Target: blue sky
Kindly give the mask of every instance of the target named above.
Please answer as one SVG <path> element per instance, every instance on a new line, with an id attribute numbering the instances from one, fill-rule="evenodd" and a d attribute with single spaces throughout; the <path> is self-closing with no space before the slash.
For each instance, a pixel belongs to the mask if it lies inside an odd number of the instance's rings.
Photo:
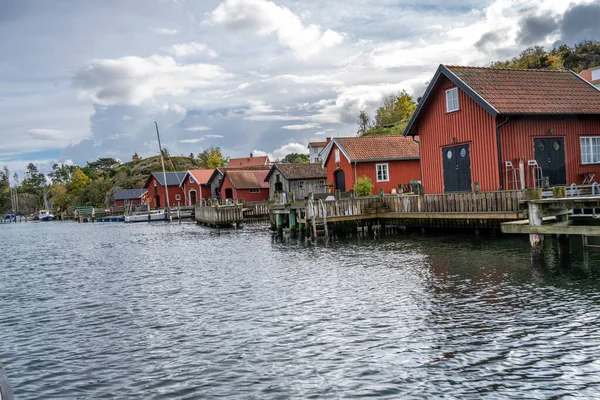
<path id="1" fill-rule="evenodd" d="M 0 143 L 0 164 L 20 173 L 28 162 L 35 162 L 45 171 L 55 162 L 83 163 L 105 155 L 128 161 L 134 152 L 146 157 L 157 153 L 152 120 L 158 121 L 164 143 L 172 154 L 197 153 L 210 146 L 220 146 L 228 156 L 245 156 L 251 152 L 281 157 L 290 152 L 304 152 L 309 141 L 355 134 L 358 111 L 362 109 L 372 113 L 384 95 L 404 89 L 418 97 L 439 64 L 488 65 L 492 61 L 512 57 L 531 44 L 545 45 L 598 38 L 598 1 L 486 0 L 361 1 L 215 0 L 0 0 Z"/>

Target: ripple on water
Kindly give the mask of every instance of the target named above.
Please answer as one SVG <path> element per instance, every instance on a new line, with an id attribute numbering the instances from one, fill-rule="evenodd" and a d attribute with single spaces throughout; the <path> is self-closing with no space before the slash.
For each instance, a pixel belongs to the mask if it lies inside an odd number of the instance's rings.
<path id="1" fill-rule="evenodd" d="M 600 363 L 595 359 L 600 350 L 600 333 L 597 329 L 600 313 L 600 255 L 574 253 L 572 267 L 549 264 L 545 270 L 530 267 L 526 240 L 459 237 L 404 236 L 376 241 L 360 240 L 320 246 L 289 239 L 276 240 L 262 227 L 250 226 L 238 231 L 216 231 L 190 224 L 29 224 L 0 226 L 0 238 L 7 249 L 0 273 L 0 352 L 18 399 L 89 398 L 187 399 L 220 397 L 258 399 L 380 397 L 384 398 L 431 397 L 470 398 L 544 398 L 576 395 L 593 398 L 600 389 Z"/>

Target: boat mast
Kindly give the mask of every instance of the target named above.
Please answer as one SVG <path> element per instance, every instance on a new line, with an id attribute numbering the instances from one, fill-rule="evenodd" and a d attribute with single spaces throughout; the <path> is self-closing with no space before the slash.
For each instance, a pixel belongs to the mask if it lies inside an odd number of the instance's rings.
<path id="1" fill-rule="evenodd" d="M 156 121 L 154 121 L 156 129 L 160 154 L 163 173 L 164 185 L 167 207 L 167 220 L 170 216 L 170 208 L 169 204 L 168 188 L 165 169 L 164 161 L 159 132 L 158 126 Z"/>

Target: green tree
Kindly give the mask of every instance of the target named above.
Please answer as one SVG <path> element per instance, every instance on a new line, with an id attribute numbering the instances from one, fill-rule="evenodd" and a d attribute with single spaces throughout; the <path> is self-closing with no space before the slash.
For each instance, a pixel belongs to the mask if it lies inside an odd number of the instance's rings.
<path id="1" fill-rule="evenodd" d="M 198 154 L 198 159 L 200 164 L 200 168 L 205 169 L 212 169 L 216 168 L 225 167 L 229 161 L 229 157 L 225 157 L 222 155 L 220 147 L 211 147 Z"/>
<path id="2" fill-rule="evenodd" d="M 137 161 L 141 160 L 141 157 L 139 156 L 137 152 L 135 152 L 132 157 L 132 161 Z"/>
<path id="3" fill-rule="evenodd" d="M 73 172 L 71 176 L 71 180 L 68 185 L 69 189 L 73 195 L 75 200 L 78 205 L 88 205 L 87 200 L 86 191 L 89 185 L 93 181 L 90 177 L 85 174 L 81 168 L 76 168 Z"/>
<path id="4" fill-rule="evenodd" d="M 71 199 L 70 195 L 66 186 L 66 184 L 62 183 L 56 183 L 51 186 L 50 191 L 53 201 L 54 209 L 57 211 L 64 211 L 68 209 L 71 205 L 70 203 Z"/>
<path id="5" fill-rule="evenodd" d="M 10 186 L 9 179 L 10 175 L 8 167 L 4 166 L 3 170 L 0 170 L 0 213 L 4 213 L 8 212 L 11 208 Z"/>
<path id="6" fill-rule="evenodd" d="M 309 163 L 310 160 L 308 155 L 306 154 L 295 153 L 291 153 L 287 155 L 286 155 L 284 159 L 288 162 L 291 163 Z"/>
<path id="7" fill-rule="evenodd" d="M 67 183 L 70 181 L 72 172 L 78 167 L 74 165 L 60 164 L 55 163 L 52 168 L 52 171 L 48 173 L 48 176 L 51 180 L 53 184 L 60 183 Z"/>
<path id="8" fill-rule="evenodd" d="M 372 194 L 374 187 L 374 185 L 369 177 L 365 176 L 363 176 L 358 178 L 353 188 L 357 196 L 367 196 Z"/>
<path id="9" fill-rule="evenodd" d="M 396 94 L 391 94 L 384 97 L 383 101 L 383 105 L 376 110 L 375 120 L 371 120 L 365 111 L 361 111 L 358 118 L 358 136 L 367 136 L 371 135 L 376 136 L 397 135 L 401 135 L 409 120 L 416 109 L 416 103 L 410 95 L 405 90 Z"/>
<path id="10" fill-rule="evenodd" d="M 44 174 L 39 171 L 37 166 L 33 163 L 29 163 L 26 168 L 25 176 L 22 182 L 21 187 L 22 191 L 37 194 L 41 194 L 41 190 L 46 184 L 46 178 Z"/>
<path id="11" fill-rule="evenodd" d="M 99 158 L 98 160 L 91 162 L 87 162 L 87 167 L 92 169 L 96 171 L 101 170 L 108 170 L 116 168 L 120 163 L 116 159 L 112 158 Z"/>
<path id="12" fill-rule="evenodd" d="M 371 128 L 373 127 L 373 123 L 370 117 L 366 111 L 362 110 L 359 113 L 357 124 L 358 126 L 357 134 L 358 136 L 362 136 L 368 133 Z"/>

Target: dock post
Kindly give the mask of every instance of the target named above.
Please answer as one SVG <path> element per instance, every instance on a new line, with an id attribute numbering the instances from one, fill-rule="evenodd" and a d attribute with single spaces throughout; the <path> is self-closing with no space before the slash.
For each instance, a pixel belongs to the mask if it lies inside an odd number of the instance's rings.
<path id="1" fill-rule="evenodd" d="M 277 213 L 276 216 L 276 228 L 278 233 L 282 233 L 283 229 L 283 216 L 281 213 Z"/>
<path id="2" fill-rule="evenodd" d="M 542 234 L 530 233 L 530 242 L 532 262 L 541 259 L 543 255 L 544 235 Z M 529 200 L 528 205 L 528 210 L 529 226 L 532 227 L 542 226 L 543 220 L 543 212 L 540 205 Z"/>
<path id="3" fill-rule="evenodd" d="M 290 209 L 289 216 L 289 227 L 292 232 L 296 232 L 297 227 L 296 218 L 296 212 L 294 209 Z"/>

